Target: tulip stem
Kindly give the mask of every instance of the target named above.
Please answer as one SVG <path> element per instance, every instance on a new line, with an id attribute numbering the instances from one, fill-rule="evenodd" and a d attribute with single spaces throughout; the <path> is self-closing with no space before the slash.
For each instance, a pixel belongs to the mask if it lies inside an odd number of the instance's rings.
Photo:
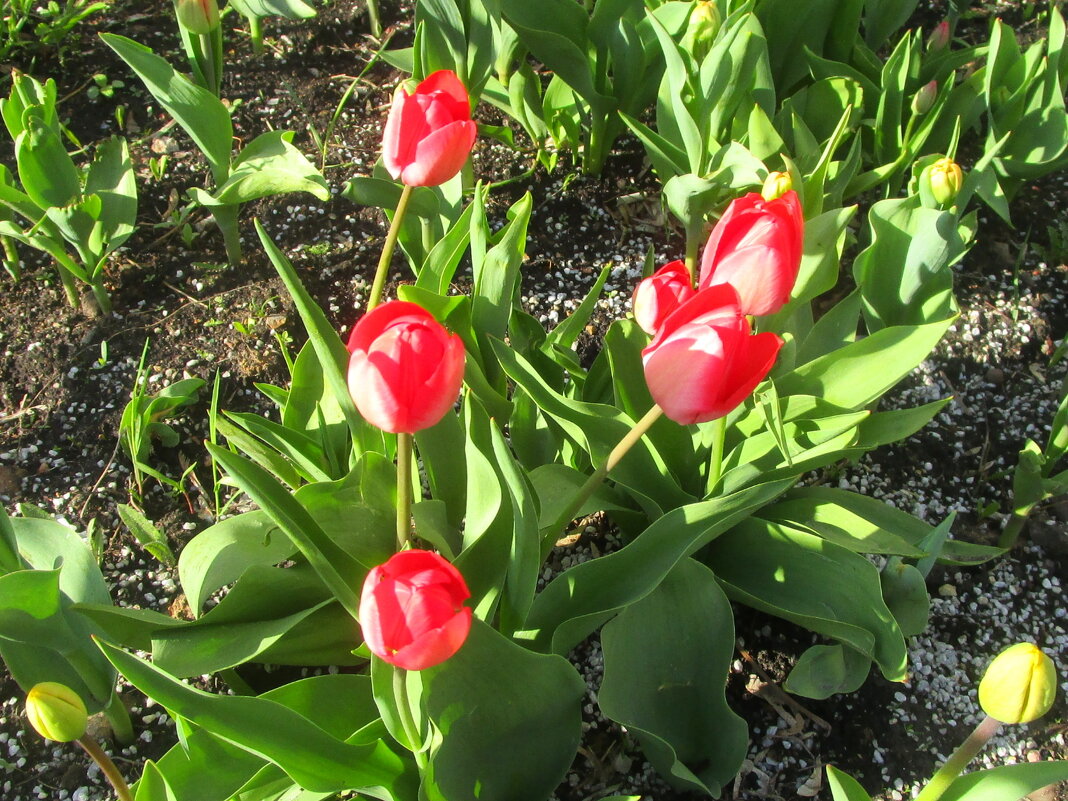
<path id="1" fill-rule="evenodd" d="M 722 464 L 724 448 L 726 427 L 726 415 L 718 418 L 714 421 L 711 460 L 708 487 L 712 489 L 718 484 L 722 474 Z"/>
<path id="2" fill-rule="evenodd" d="M 697 280 L 697 258 L 700 245 L 700 234 L 703 222 L 697 232 L 692 234 L 688 229 L 687 236 L 685 256 L 685 266 L 688 272 L 691 286 L 696 286 Z"/>
<path id="3" fill-rule="evenodd" d="M 403 550 L 409 541 L 412 497 L 412 481 L 411 470 L 413 446 L 413 434 L 401 432 L 397 434 L 397 532 L 398 550 Z"/>
<path id="4" fill-rule="evenodd" d="M 93 738 L 88 735 L 84 735 L 76 741 L 97 764 L 113 786 L 119 801 L 134 801 L 128 786 L 123 777 L 111 759 Z"/>
<path id="5" fill-rule="evenodd" d="M 111 727 L 116 739 L 120 744 L 127 745 L 134 741 L 134 732 L 129 713 L 121 696 L 118 692 L 113 692 L 111 699 L 103 711 Z"/>
<path id="6" fill-rule="evenodd" d="M 563 532 L 589 498 L 603 481 L 611 470 L 615 468 L 632 446 L 636 444 L 663 413 L 659 405 L 654 404 L 611 451 L 606 461 L 597 468 L 579 489 L 568 505 L 553 524 L 550 530 Z"/>
<path id="7" fill-rule="evenodd" d="M 405 185 L 402 190 L 381 254 L 373 282 L 366 309 L 367 313 L 374 309 L 380 302 L 383 289 L 402 221 L 412 192 L 412 187 Z"/>
<path id="8" fill-rule="evenodd" d="M 421 773 L 427 768 L 427 761 L 426 754 L 419 748 L 422 744 L 414 719 L 411 708 L 407 689 L 406 672 L 403 668 L 393 667 L 393 684 L 395 700 L 401 725 L 411 746 L 414 757 Z"/>
<path id="9" fill-rule="evenodd" d="M 1001 723 L 988 715 L 973 731 L 938 770 L 916 798 L 915 801 L 937 801 L 959 776 L 963 770 L 996 732 Z"/>

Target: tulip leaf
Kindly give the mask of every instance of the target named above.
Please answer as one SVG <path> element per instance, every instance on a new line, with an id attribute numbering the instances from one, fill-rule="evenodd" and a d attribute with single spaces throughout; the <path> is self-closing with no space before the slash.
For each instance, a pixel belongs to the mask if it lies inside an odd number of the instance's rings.
<path id="1" fill-rule="evenodd" d="M 838 643 L 833 645 L 814 645 L 804 651 L 782 686 L 788 692 L 808 698 L 822 700 L 838 693 L 852 693 L 860 688 L 869 674 L 872 662 L 871 658 L 854 649 Z"/>
<path id="2" fill-rule="evenodd" d="M 44 121 L 41 106 L 31 106 L 23 114 L 24 131 L 15 141 L 15 151 L 20 181 L 27 195 L 42 209 L 59 208 L 73 204 L 82 194 L 80 173 L 63 144 L 58 131 Z"/>
<path id="3" fill-rule="evenodd" d="M 905 637 L 917 636 L 923 632 L 929 620 L 930 606 L 924 575 L 916 566 L 902 561 L 900 557 L 892 557 L 882 569 L 880 575 L 884 600 L 897 621 Z"/>
<path id="4" fill-rule="evenodd" d="M 581 736 L 581 700 L 587 688 L 575 669 L 562 657 L 534 653 L 512 642 L 476 618 L 467 639 L 457 654 L 442 664 L 422 672 L 426 711 L 440 735 L 431 751 L 430 765 L 421 791 L 432 801 L 544 801 L 563 779 L 574 758 Z"/>
<path id="5" fill-rule="evenodd" d="M 735 642 L 734 624 L 730 604 L 709 568 L 691 559 L 680 561 L 653 592 L 631 605 L 604 626 L 601 637 L 605 672 L 598 700 L 603 714 L 637 735 L 645 754 L 660 775 L 677 787 L 718 795 L 740 769 L 747 749 L 748 731 L 745 721 L 727 706 L 724 689 Z"/>
<path id="6" fill-rule="evenodd" d="M 817 358 L 776 379 L 779 396 L 798 395 L 813 395 L 844 409 L 860 409 L 878 399 L 927 357 L 955 318 L 950 318 L 922 325 L 894 326 L 882 329 L 865 338 Z"/>
<path id="7" fill-rule="evenodd" d="M 291 144 L 293 132 L 271 131 L 259 136 L 243 149 L 231 165 L 231 171 L 225 182 L 212 195 L 196 189 L 194 194 L 199 203 L 207 207 L 238 204 L 273 195 L 295 192 L 307 192 L 324 202 L 332 197 L 325 179 L 304 155 Z"/>
<path id="8" fill-rule="evenodd" d="M 138 204 L 136 178 L 126 140 L 121 137 L 112 137 L 97 146 L 95 157 L 88 169 L 84 193 L 98 195 L 101 202 L 100 219 L 108 251 L 113 250 L 123 244 L 135 232 Z"/>
<path id="9" fill-rule="evenodd" d="M 230 4 L 244 16 L 250 19 L 254 17 L 259 18 L 270 16 L 280 16 L 290 19 L 304 19 L 313 17 L 317 14 L 314 8 L 301 0 L 230 0 Z"/>
<path id="10" fill-rule="evenodd" d="M 887 679 L 900 682 L 906 677 L 907 655 L 901 630 L 883 600 L 878 570 L 862 556 L 801 530 L 751 517 L 712 542 L 704 557 L 732 599 L 843 642 L 876 661 Z"/>
<path id="11" fill-rule="evenodd" d="M 658 519 L 621 550 L 575 566 L 555 578 L 536 598 L 527 622 L 527 630 L 515 634 L 516 640 L 528 642 L 531 648 L 565 654 L 590 633 L 621 610 L 652 592 L 679 561 L 704 546 L 778 496 L 795 482 L 791 479 L 757 485 L 732 494 L 674 509 Z"/>
<path id="12" fill-rule="evenodd" d="M 255 227 L 266 254 L 282 280 L 304 324 L 322 367 L 325 382 L 330 389 L 348 424 L 354 445 L 361 451 L 367 450 L 384 451 L 381 432 L 363 421 L 358 414 L 348 389 L 345 375 L 347 368 L 349 355 L 345 345 L 330 324 L 324 313 L 307 292 L 292 265 L 272 241 L 260 222 L 256 219 Z"/>
<path id="13" fill-rule="evenodd" d="M 134 801 L 179 801 L 166 779 L 154 762 L 150 759 L 145 763 L 140 780 L 137 785 Z"/>
<path id="14" fill-rule="evenodd" d="M 1042 788 L 1068 779 L 1068 760 L 1051 761 L 1005 765 L 992 769 L 976 771 L 959 777 L 944 791 L 941 797 L 945 801 L 1015 801 L 1028 796 Z"/>
<path id="15" fill-rule="evenodd" d="M 853 777 L 827 764 L 826 769 L 827 780 L 831 791 L 833 801 L 871 801 L 871 797 Z"/>
<path id="16" fill-rule="evenodd" d="M 106 643 L 98 642 L 101 651 L 133 685 L 167 709 L 180 711 L 182 716 L 214 735 L 280 767 L 302 787 L 317 792 L 335 792 L 346 789 L 359 789 L 378 798 L 392 798 L 414 779 L 412 768 L 381 741 L 371 744 L 351 744 L 331 733 L 304 714 L 269 698 L 213 695 L 185 685 L 155 666 Z M 337 696 L 320 701 L 322 707 L 339 707 Z"/>
<path id="17" fill-rule="evenodd" d="M 298 548 L 333 594 L 354 618 L 358 618 L 359 599 L 354 589 L 367 570 L 327 536 L 308 511 L 263 468 L 223 448 L 207 442 L 209 452 L 243 490 L 267 512 L 282 531 Z"/>
<path id="18" fill-rule="evenodd" d="M 539 502 L 540 510 L 538 518 L 540 527 L 544 529 L 554 523 L 589 477 L 583 473 L 566 465 L 558 464 L 543 464 L 530 471 L 529 478 Z M 602 483 L 592 494 L 576 514 L 577 518 L 585 517 L 598 511 L 609 510 L 630 510 L 611 487 Z M 545 531 L 546 535 L 554 539 L 562 533 L 558 531 Z"/>
<path id="19" fill-rule="evenodd" d="M 103 32 L 100 38 L 118 54 L 138 76 L 152 95 L 186 132 L 204 155 L 211 169 L 216 185 L 221 185 L 226 181 L 229 171 L 233 132 L 229 111 L 217 97 L 174 70 L 165 60 L 146 47 L 128 38 Z"/>

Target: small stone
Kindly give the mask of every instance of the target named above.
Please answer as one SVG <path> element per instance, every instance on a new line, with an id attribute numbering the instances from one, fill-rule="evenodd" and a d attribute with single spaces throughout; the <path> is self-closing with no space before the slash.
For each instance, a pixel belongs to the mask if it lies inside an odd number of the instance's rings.
<path id="1" fill-rule="evenodd" d="M 938 589 L 938 593 L 940 597 L 956 597 L 958 593 L 955 586 L 949 583 L 941 585 Z"/>

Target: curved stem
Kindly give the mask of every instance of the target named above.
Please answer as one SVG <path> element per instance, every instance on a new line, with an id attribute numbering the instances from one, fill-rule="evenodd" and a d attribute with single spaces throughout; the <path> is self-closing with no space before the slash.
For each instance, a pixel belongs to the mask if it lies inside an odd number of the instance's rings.
<path id="1" fill-rule="evenodd" d="M 944 764 L 933 776 L 914 801 L 937 801 L 999 728 L 1000 722 L 988 715 L 951 755 Z"/>
<path id="2" fill-rule="evenodd" d="M 119 801 L 133 801 L 133 797 L 127 784 L 112 760 L 102 749 L 97 742 L 88 735 L 84 736 L 76 741 L 98 765 L 101 770 L 111 783 L 114 788 Z"/>
<path id="3" fill-rule="evenodd" d="M 411 471 L 413 444 L 413 435 L 409 433 L 397 433 L 397 532 L 398 550 L 403 550 L 409 541 L 412 497 L 412 480 Z"/>
<path id="4" fill-rule="evenodd" d="M 393 666 L 393 685 L 395 700 L 402 727 L 410 743 L 414 746 L 412 750 L 420 773 L 424 772 L 428 764 L 426 754 L 417 748 L 422 744 L 412 713 L 407 690 L 406 673 L 404 669 Z"/>
<path id="5" fill-rule="evenodd" d="M 129 713 L 119 693 L 113 691 L 111 699 L 103 711 L 111 727 L 116 739 L 120 744 L 127 745 L 134 741 L 134 732 Z"/>
<path id="6" fill-rule="evenodd" d="M 379 305 L 388 270 L 390 264 L 402 221 L 412 192 L 412 187 L 405 185 L 402 190 L 382 251 L 373 282 L 366 311 L 369 312 Z"/>
<path id="7" fill-rule="evenodd" d="M 592 494 L 603 481 L 610 471 L 615 468 L 632 446 L 638 442 L 661 415 L 664 411 L 655 403 L 647 412 L 621 440 L 610 453 L 606 461 L 596 469 L 577 492 L 565 509 L 553 524 L 550 530 L 563 532 Z"/>
<path id="8" fill-rule="evenodd" d="M 376 38 L 380 38 L 382 33 L 382 27 L 380 19 L 378 0 L 367 0 L 367 7 L 370 27 L 372 35 Z"/>
<path id="9" fill-rule="evenodd" d="M 712 450 L 709 481 L 708 486 L 713 489 L 720 480 L 722 472 L 722 464 L 726 427 L 726 417 L 724 416 L 714 420 L 715 425 L 713 432 Z"/>

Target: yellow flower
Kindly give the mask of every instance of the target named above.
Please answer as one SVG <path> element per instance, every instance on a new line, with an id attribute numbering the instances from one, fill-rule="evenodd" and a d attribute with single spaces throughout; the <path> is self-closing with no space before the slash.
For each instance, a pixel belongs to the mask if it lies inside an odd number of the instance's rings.
<path id="1" fill-rule="evenodd" d="M 59 742 L 69 742 L 81 738 L 85 733 L 87 725 L 87 710 L 81 698 L 67 686 L 54 682 L 42 682 L 34 686 L 28 693 L 26 703 L 26 711 L 30 724 L 42 737 Z"/>
<path id="2" fill-rule="evenodd" d="M 1051 659 L 1032 643 L 1020 643 L 1003 650 L 990 664 L 979 685 L 978 694 L 980 705 L 987 715 L 1004 723 L 1028 723 L 1044 715 L 1051 707 L 1056 693 L 1057 679 L 1055 666 Z"/>

